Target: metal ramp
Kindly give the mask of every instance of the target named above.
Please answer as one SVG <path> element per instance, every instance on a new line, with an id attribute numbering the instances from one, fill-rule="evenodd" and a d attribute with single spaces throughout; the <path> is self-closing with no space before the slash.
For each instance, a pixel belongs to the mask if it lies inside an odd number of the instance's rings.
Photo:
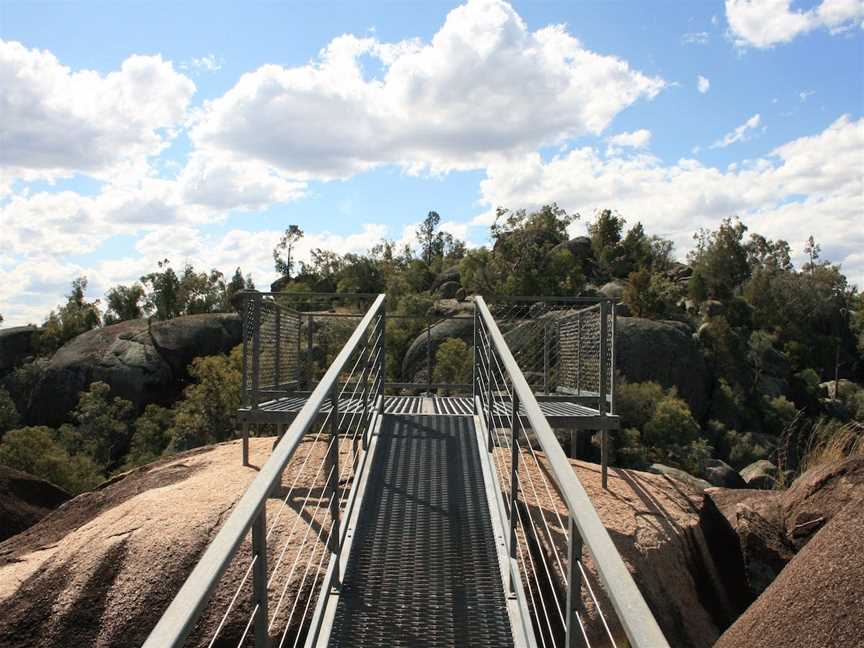
<path id="1" fill-rule="evenodd" d="M 549 424 L 553 422 L 599 431 L 605 488 L 607 430 L 618 425 L 612 409 L 614 318 L 606 301 L 576 311 L 571 305 L 556 316 L 510 327 L 506 339 L 482 296 L 475 298 L 472 384 L 440 386 L 445 390 L 466 387 L 471 396 L 430 397 L 428 375 L 424 397 L 400 395 L 404 384 L 386 382 L 386 298 L 377 296 L 311 391 L 299 392 L 309 371 L 300 366 L 302 322 L 307 315 L 282 306 L 276 297 L 254 292 L 244 305 L 243 405 L 237 415 L 243 426 L 243 462 L 248 465 L 250 428 L 279 436 L 278 443 L 145 642 L 145 648 L 235 645 L 239 647 L 501 646 L 518 648 L 629 645 L 635 648 L 669 647 Z M 602 590 L 607 603 L 605 616 L 594 590 Z M 542 357 L 541 372 L 531 371 L 532 359 Z M 513 344 L 526 367 L 524 373 L 509 346 Z"/>
<path id="2" fill-rule="evenodd" d="M 339 648 L 438 646 L 503 648 L 514 645 L 473 419 L 465 416 L 421 416 L 386 415 L 378 436 L 376 455 L 369 474 L 369 485 L 363 498 L 342 583 L 335 597 L 332 630 L 323 627 L 319 644 Z"/>

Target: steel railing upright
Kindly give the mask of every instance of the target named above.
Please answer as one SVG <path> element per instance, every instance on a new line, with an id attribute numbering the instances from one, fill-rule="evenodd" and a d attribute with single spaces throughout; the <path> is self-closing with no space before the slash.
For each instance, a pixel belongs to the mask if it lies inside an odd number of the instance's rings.
<path id="1" fill-rule="evenodd" d="M 256 648 L 270 646 L 270 634 L 300 555 L 294 561 L 274 612 L 269 611 L 269 591 L 294 531 L 294 526 L 273 569 L 268 572 L 268 540 L 276 526 L 276 520 L 267 528 L 266 503 L 282 482 L 284 471 L 304 437 L 320 420 L 322 406 L 329 405 L 329 411 L 315 440 L 327 429 L 329 439 L 325 461 L 315 474 L 317 479 L 323 468 L 325 475 L 324 495 L 315 510 L 324 502 L 331 522 L 326 540 L 323 536 L 324 524 L 320 525 L 298 595 L 302 592 L 316 552 L 315 542 L 322 546 L 316 574 L 327 555 L 336 560 L 344 540 L 344 525 L 340 527 L 341 504 L 346 497 L 340 490 L 340 480 L 358 459 L 359 450 L 340 466 L 338 441 L 353 430 L 353 437 L 347 439 L 358 446 L 361 429 L 365 446 L 372 417 L 382 413 L 384 378 L 384 339 L 385 295 L 378 295 L 261 469 L 146 640 L 145 648 L 172 648 L 183 645 L 203 614 L 243 541 L 251 533 L 251 561 L 224 615 L 213 633 L 212 646 L 250 575 L 252 579 L 251 613 L 240 644 L 251 630 Z M 260 322 L 260 308 L 252 304 L 247 314 L 255 324 Z M 297 600 L 285 625 L 281 645 L 292 623 Z M 246 341 L 261 354 L 261 337 Z M 296 478 L 278 511 L 280 516 L 296 484 Z M 312 598 L 307 596 L 301 623 L 310 607 Z M 340 412 L 339 402 L 350 403 L 350 411 Z M 354 388 L 347 400 L 342 398 L 350 385 Z M 358 399 L 363 399 L 361 408 L 356 406 Z M 260 385 L 251 385 L 253 394 Z M 260 361 L 255 363 L 260 373 Z"/>
<path id="2" fill-rule="evenodd" d="M 474 397 L 476 414 L 486 428 L 488 447 L 503 494 L 510 561 L 510 588 L 522 577 L 539 646 L 571 646 L 590 645 L 595 632 L 604 633 L 614 647 L 616 639 L 600 603 L 607 597 L 630 645 L 635 648 L 669 648 L 665 638 L 551 428 L 483 297 L 475 297 Z M 583 562 L 585 550 L 590 554 L 603 591 L 593 589 Z M 582 594 L 592 599 L 600 631 L 590 628 Z M 563 585 L 564 595 L 550 596 L 549 592 L 560 592 Z"/>

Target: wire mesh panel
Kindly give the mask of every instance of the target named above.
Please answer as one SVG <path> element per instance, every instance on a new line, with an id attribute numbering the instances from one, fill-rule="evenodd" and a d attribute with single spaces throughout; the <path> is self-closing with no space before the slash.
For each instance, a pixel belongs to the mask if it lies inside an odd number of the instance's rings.
<path id="1" fill-rule="evenodd" d="M 300 313 L 279 305 L 271 298 L 260 293 L 250 293 L 243 302 L 243 329 L 242 400 L 245 405 L 254 406 L 263 400 L 269 400 L 297 387 L 301 361 L 300 352 Z"/>
<path id="2" fill-rule="evenodd" d="M 614 370 L 614 341 L 615 315 L 612 303 L 602 299 L 585 298 L 536 301 L 526 298 L 513 299 L 497 298 L 490 310 L 526 380 L 536 393 L 560 393 L 599 397 L 602 372 L 605 380 L 606 394 L 610 394 Z"/>

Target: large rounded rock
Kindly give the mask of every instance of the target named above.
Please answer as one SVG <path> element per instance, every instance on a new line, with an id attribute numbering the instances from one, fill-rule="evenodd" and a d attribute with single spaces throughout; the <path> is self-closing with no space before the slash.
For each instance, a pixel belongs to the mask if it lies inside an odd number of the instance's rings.
<path id="1" fill-rule="evenodd" d="M 460 286 L 461 276 L 460 266 L 456 265 L 444 270 L 436 276 L 432 283 L 431 290 L 436 291 L 445 284 L 449 283 L 453 283 L 457 284 L 456 290 Z"/>
<path id="2" fill-rule="evenodd" d="M 778 476 L 778 469 L 772 462 L 763 459 L 752 463 L 747 466 L 740 471 L 741 476 L 747 484 L 749 488 L 764 489 L 770 489 L 774 487 L 777 482 Z"/>
<path id="3" fill-rule="evenodd" d="M 466 317 L 462 319 L 453 319 L 443 320 L 431 326 L 428 336 L 426 330 L 420 333 L 410 345 L 403 359 L 402 368 L 402 375 L 409 379 L 413 378 L 417 373 L 426 368 L 427 348 L 431 354 L 433 361 L 438 348 L 447 338 L 460 338 L 469 345 L 473 345 L 474 323 L 472 318 Z"/>
<path id="4" fill-rule="evenodd" d="M 33 355 L 38 328 L 34 326 L 20 326 L 0 329 L 0 374 L 17 367 L 25 358 Z"/>
<path id="5" fill-rule="evenodd" d="M 789 648 L 810 648 L 816 646 L 860 646 L 864 632 L 864 543 L 860 542 L 864 534 L 864 492 L 859 494 L 794 557 L 767 589 L 719 639 L 714 648 L 755 648 L 783 646 Z"/>
<path id="6" fill-rule="evenodd" d="M 652 473 L 665 476 L 687 484 L 697 492 L 702 492 L 706 489 L 711 487 L 711 483 L 703 479 L 696 477 L 685 471 L 677 468 L 658 463 L 650 464 L 648 471 Z"/>
<path id="7" fill-rule="evenodd" d="M 738 611 L 709 547 L 711 539 L 703 533 L 701 519 L 704 497 L 686 482 L 636 470 L 609 469 L 608 488 L 603 489 L 599 465 L 574 460 L 569 461 L 670 645 L 677 647 L 709 648 Z M 567 550 L 567 532 L 560 526 L 566 523 L 566 509 L 553 486 L 551 497 L 541 484 L 549 475 L 544 453 L 538 453 L 539 467 L 530 456 L 524 462 L 528 484 L 521 494 L 534 524 L 527 523 L 547 557 L 557 594 L 564 600 L 566 590 L 553 554 L 564 557 Z M 604 589 L 598 586 L 596 566 L 586 550 L 585 571 L 618 646 L 627 644 L 618 616 L 607 612 L 613 608 Z M 589 645 L 611 646 L 597 617 L 597 608 L 587 590 L 582 588 Z"/>
<path id="8" fill-rule="evenodd" d="M 459 283 L 454 281 L 447 281 L 440 285 L 437 289 L 436 293 L 443 299 L 454 299 L 461 287 Z"/>
<path id="9" fill-rule="evenodd" d="M 709 403 L 709 375 L 701 350 L 687 325 L 678 322 L 619 317 L 617 321 L 616 369 L 630 382 L 656 381 L 666 388 L 675 387 L 680 395 L 688 404 L 697 420 L 705 417 Z"/>
<path id="10" fill-rule="evenodd" d="M 0 646 L 22 648 L 49 646 L 140 646 L 234 507 L 268 457 L 274 438 L 251 438 L 251 466 L 242 466 L 240 444 L 236 441 L 190 451 L 114 478 L 94 491 L 78 496 L 28 530 L 0 543 Z M 317 559 L 321 549 L 316 527 L 310 535 L 303 532 L 325 519 L 315 499 L 283 508 L 283 491 L 296 482 L 302 493 L 316 486 L 311 471 L 299 469 L 307 455 L 314 466 L 324 459 L 326 443 L 303 441 L 266 506 L 267 523 L 273 526 L 266 545 L 274 582 L 269 591 L 272 615 L 284 585 L 287 595 L 273 624 L 276 644 L 298 594 L 302 605 L 314 595 L 313 583 L 323 575 Z M 191 647 L 207 646 L 251 559 L 250 541 L 245 540 L 218 585 L 212 605 L 205 608 L 199 627 L 183 645 Z M 240 595 L 216 645 L 237 646 L 251 610 L 250 596 Z M 311 562 L 307 580 L 303 569 L 289 570 L 297 556 L 301 566 Z M 284 546 L 286 551 L 280 572 L 272 572 Z M 297 627 L 288 628 L 288 645 L 294 645 Z"/>
<path id="11" fill-rule="evenodd" d="M 25 530 L 37 522 L 70 498 L 70 494 L 51 483 L 21 471 L 0 464 L 0 542 Z"/>
<path id="12" fill-rule="evenodd" d="M 713 486 L 733 489 L 738 488 L 746 488 L 747 484 L 738 472 L 733 468 L 721 460 L 716 459 L 712 459 L 707 461 L 705 472 L 707 481 Z"/>
<path id="13" fill-rule="evenodd" d="M 163 322 L 149 322 L 145 320 L 132 320 L 89 331 L 73 339 L 53 355 L 32 395 L 25 414 L 29 423 L 55 426 L 62 423 L 77 403 L 80 394 L 94 381 L 102 381 L 110 386 L 113 394 L 129 400 L 139 409 L 151 402 L 169 402 L 178 396 L 183 386 L 188 364 L 196 357 L 226 352 L 241 342 L 240 320 L 236 314 L 203 314 L 182 317 Z"/>

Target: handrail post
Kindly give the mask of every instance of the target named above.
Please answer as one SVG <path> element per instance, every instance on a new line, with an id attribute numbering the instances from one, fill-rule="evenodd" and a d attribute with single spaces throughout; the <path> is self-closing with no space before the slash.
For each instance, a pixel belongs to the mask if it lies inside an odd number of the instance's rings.
<path id="1" fill-rule="evenodd" d="M 252 550 L 255 561 L 253 569 L 253 609 L 257 606 L 254 623 L 254 638 L 255 648 L 267 648 L 269 644 L 268 617 L 268 591 L 266 533 L 266 500 L 252 525 Z"/>
<path id="2" fill-rule="evenodd" d="M 427 388 L 426 390 L 427 394 L 431 394 L 433 377 L 432 379 L 432 356 L 431 333 L 431 325 L 427 318 L 426 333 L 427 379 Z"/>
<path id="3" fill-rule="evenodd" d="M 544 319 L 543 330 L 543 361 L 544 365 L 543 390 L 544 394 L 549 394 L 549 359 L 548 336 L 548 323 Z"/>
<path id="4" fill-rule="evenodd" d="M 302 376 L 301 367 L 301 355 L 302 317 L 298 311 L 297 316 L 297 325 L 296 348 L 296 356 L 295 363 L 296 361 L 295 373 L 296 389 L 300 388 Z"/>
<path id="5" fill-rule="evenodd" d="M 260 355 L 260 319 L 262 296 L 259 292 L 253 296 L 252 330 L 252 379 L 250 409 L 258 409 L 259 385 Z M 243 433 L 242 446 L 242 458 L 244 467 L 249 465 L 249 424 L 244 424 L 242 428 Z"/>
<path id="6" fill-rule="evenodd" d="M 581 395 L 582 360 L 582 339 L 583 317 L 583 313 L 580 309 L 577 314 L 577 353 L 576 381 L 577 395 Z"/>
<path id="7" fill-rule="evenodd" d="M 307 344 L 306 363 L 308 372 L 306 378 L 306 388 L 308 389 L 314 381 L 314 371 L 312 358 L 313 358 L 312 350 L 313 344 L 313 316 L 310 312 L 307 319 Z"/>
<path id="8" fill-rule="evenodd" d="M 337 587 L 341 581 L 340 566 L 340 532 L 339 507 L 340 503 L 339 492 L 339 432 L 338 417 L 339 413 L 338 402 L 338 381 L 336 381 L 331 391 L 330 398 L 331 406 L 330 437 L 331 435 L 330 449 L 327 456 L 328 460 L 328 471 L 332 474 L 328 480 L 330 488 L 324 490 L 330 492 L 330 498 L 329 511 L 331 519 L 331 529 L 328 543 L 334 558 L 335 567 L 333 572 Z"/>
<path id="9" fill-rule="evenodd" d="M 564 645 L 568 648 L 577 648 L 582 645 L 578 615 L 582 607 L 581 592 L 582 579 L 579 564 L 582 558 L 583 542 L 574 522 L 572 515 L 568 515 L 568 552 L 567 567 L 568 571 L 567 596 L 566 640 Z"/>
<path id="10" fill-rule="evenodd" d="M 281 382 L 281 308 L 276 304 L 274 304 L 275 312 L 275 327 L 276 331 L 275 340 L 275 355 L 274 378 L 274 389 L 279 391 Z"/>
<path id="11" fill-rule="evenodd" d="M 494 422 L 494 409 L 492 383 L 492 367 L 491 363 L 492 345 L 491 338 L 487 332 L 487 347 L 486 351 L 487 379 L 487 405 L 488 409 L 487 432 L 487 440 L 488 450 L 491 454 L 493 450 L 493 445 L 492 429 Z"/>
<path id="12" fill-rule="evenodd" d="M 510 524 L 508 537 L 509 543 L 509 555 L 511 560 L 516 560 L 517 543 L 516 538 L 516 526 L 519 480 L 518 473 L 519 459 L 518 444 L 519 404 L 518 395 L 513 387 L 512 394 L 510 423 L 511 425 L 511 472 L 510 479 L 511 483 L 510 504 Z M 509 590 L 512 594 L 515 590 L 514 576 L 511 569 L 509 583 Z"/>
<path id="13" fill-rule="evenodd" d="M 380 396 L 380 413 L 383 414 L 385 410 L 384 397 L 384 389 L 386 377 L 386 302 L 382 302 L 380 310 L 380 331 L 379 342 L 380 346 L 379 369 L 379 382 L 377 390 L 377 396 Z"/>
<path id="14" fill-rule="evenodd" d="M 608 485 L 608 428 L 606 420 L 607 401 L 606 401 L 608 377 L 606 368 L 608 325 L 607 319 L 608 303 L 605 299 L 600 302 L 600 310 L 599 371 L 599 397 L 598 408 L 601 426 L 601 474 L 602 488 L 606 489 Z"/>
<path id="15" fill-rule="evenodd" d="M 361 396 L 362 408 L 361 425 L 363 426 L 362 443 L 362 447 L 364 451 L 368 449 L 368 424 L 367 420 L 368 408 L 368 396 L 369 376 L 372 370 L 370 363 L 369 335 L 368 330 L 364 332 L 363 339 L 362 365 L 363 367 L 361 374 L 363 381 L 362 395 Z"/>
<path id="16" fill-rule="evenodd" d="M 479 414 L 477 407 L 478 385 L 478 370 L 479 356 L 477 327 L 478 325 L 478 316 L 476 302 L 473 309 L 473 341 L 472 352 L 473 356 L 472 369 L 472 404 L 474 408 L 475 414 Z"/>

